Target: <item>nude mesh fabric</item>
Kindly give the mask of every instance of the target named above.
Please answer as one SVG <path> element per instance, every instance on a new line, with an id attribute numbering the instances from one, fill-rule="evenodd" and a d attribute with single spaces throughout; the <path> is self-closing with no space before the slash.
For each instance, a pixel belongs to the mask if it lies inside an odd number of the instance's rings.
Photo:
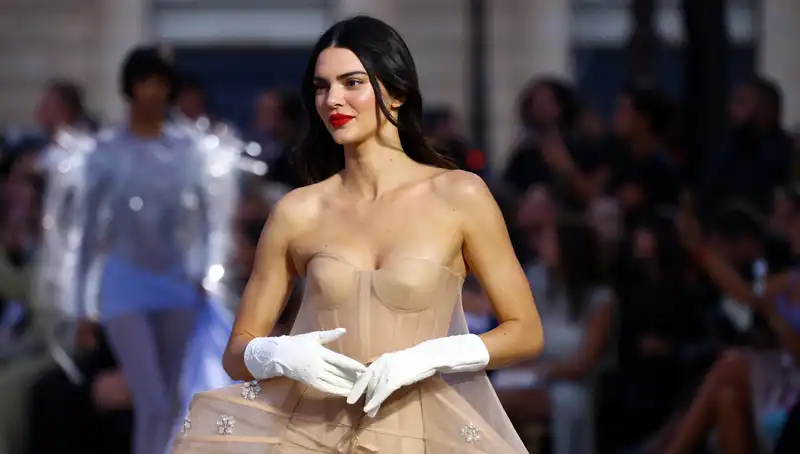
<path id="1" fill-rule="evenodd" d="M 355 405 L 346 405 L 345 398 L 329 395 L 283 377 L 259 382 L 260 390 L 252 401 L 243 397 L 241 384 L 196 395 L 190 407 L 190 429 L 176 437 L 174 454 L 228 454 L 352 453 L 409 454 L 490 453 L 495 454 L 528 453 L 507 417 L 484 372 L 437 375 L 395 392 L 382 406 L 375 419 L 363 415 L 363 399 Z M 428 339 L 468 333 L 460 298 L 463 278 L 440 264 L 422 258 L 394 258 L 377 271 L 361 269 L 338 257 L 318 253 L 308 262 L 304 297 L 292 334 L 343 327 L 348 333 L 326 346 L 366 364 L 387 352 L 408 348 Z M 223 415 L 234 421 L 231 434 L 218 434 Z"/>

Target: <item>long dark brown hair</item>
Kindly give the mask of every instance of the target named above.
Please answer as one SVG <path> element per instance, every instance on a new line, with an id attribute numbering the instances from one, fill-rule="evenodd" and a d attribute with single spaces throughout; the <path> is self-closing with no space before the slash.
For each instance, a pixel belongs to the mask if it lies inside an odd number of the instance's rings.
<path id="1" fill-rule="evenodd" d="M 567 296 L 569 315 L 574 320 L 582 316 L 585 312 L 589 303 L 590 292 L 604 282 L 601 252 L 599 238 L 595 228 L 581 216 L 573 215 L 568 215 L 559 219 L 557 226 L 557 243 L 560 262 L 560 276 Z"/>
<path id="2" fill-rule="evenodd" d="M 299 173 L 310 183 L 320 182 L 344 169 L 344 147 L 334 141 L 316 110 L 315 103 L 316 88 L 314 82 L 316 62 L 321 52 L 331 47 L 344 48 L 353 52 L 363 64 L 375 94 L 377 106 L 385 117 L 398 128 L 402 149 L 412 159 L 420 163 L 443 168 L 455 168 L 453 161 L 435 150 L 424 137 L 422 122 L 422 101 L 415 64 L 403 39 L 391 26 L 377 19 L 366 16 L 357 16 L 337 23 L 322 35 L 313 49 L 302 83 L 301 92 L 307 116 L 307 132 L 296 152 L 296 163 Z M 380 83 L 392 97 L 403 101 L 395 120 L 381 97 Z"/>

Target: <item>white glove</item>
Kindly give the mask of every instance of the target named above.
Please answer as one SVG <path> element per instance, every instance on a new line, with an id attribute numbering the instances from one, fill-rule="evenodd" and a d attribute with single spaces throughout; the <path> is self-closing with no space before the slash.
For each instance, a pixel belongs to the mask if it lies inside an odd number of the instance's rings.
<path id="1" fill-rule="evenodd" d="M 255 379 L 259 380 L 282 376 L 304 383 L 324 392 L 341 396 L 348 396 L 356 380 L 366 369 L 364 365 L 353 359 L 325 348 L 323 345 L 339 338 L 347 331 L 343 328 L 333 330 L 313 332 L 291 336 L 269 337 L 255 338 L 248 343 L 244 355 L 244 361 L 248 370 Z"/>
<path id="2" fill-rule="evenodd" d="M 347 399 L 348 404 L 356 403 L 362 394 L 366 393 L 366 403 L 364 409 L 368 416 L 375 417 L 382 403 L 394 392 L 404 386 L 413 384 L 431 376 L 438 372 L 443 373 L 470 372 L 484 369 L 490 361 L 489 353 L 484 343 L 477 335 L 467 334 L 428 340 L 408 349 L 384 354 L 371 364 L 355 383 Z"/>

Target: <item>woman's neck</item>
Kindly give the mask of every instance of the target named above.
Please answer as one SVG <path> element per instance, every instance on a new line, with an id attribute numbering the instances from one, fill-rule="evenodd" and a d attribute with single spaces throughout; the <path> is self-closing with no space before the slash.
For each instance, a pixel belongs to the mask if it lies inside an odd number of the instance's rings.
<path id="1" fill-rule="evenodd" d="M 345 146 L 344 152 L 345 160 L 344 170 L 341 174 L 343 186 L 348 190 L 367 199 L 374 200 L 403 183 L 404 177 L 415 162 L 406 155 L 399 144 L 380 143 L 372 140 L 355 146 Z"/>

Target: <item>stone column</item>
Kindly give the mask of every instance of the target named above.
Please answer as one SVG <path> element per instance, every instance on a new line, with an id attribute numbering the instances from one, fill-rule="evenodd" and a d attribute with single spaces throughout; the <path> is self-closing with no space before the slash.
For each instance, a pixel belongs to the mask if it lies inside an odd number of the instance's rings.
<path id="1" fill-rule="evenodd" d="M 392 17 L 396 10 L 396 6 L 399 6 L 400 0 L 339 0 L 335 9 L 333 20 L 339 20 L 351 16 L 362 14 L 368 15 L 392 23 Z"/>
<path id="2" fill-rule="evenodd" d="M 761 39 L 759 46 L 759 71 L 763 74 L 774 79 L 782 87 L 784 98 L 784 112 L 783 123 L 788 127 L 794 127 L 800 124 L 800 59 L 796 51 L 797 44 L 800 40 L 800 3 L 796 0 L 764 0 L 762 4 Z"/>
<path id="3" fill-rule="evenodd" d="M 66 0 L 55 2 L 44 0 L 3 0 L 0 9 L 0 27 L 4 31 L 0 51 L 0 78 L 3 82 L 3 95 L 0 99 L 0 126 L 31 127 L 35 123 L 34 113 L 46 82 L 53 77 L 67 78 L 85 86 L 88 93 L 92 88 L 88 81 L 91 73 L 91 46 L 95 40 L 94 23 L 90 18 L 96 0 Z"/>
<path id="4" fill-rule="evenodd" d="M 489 83 L 491 88 L 490 139 L 492 146 L 490 160 L 495 175 L 502 171 L 508 158 L 508 153 L 518 137 L 520 131 L 517 110 L 517 101 L 520 90 L 533 77 L 546 75 L 551 76 L 571 77 L 571 60 L 570 29 L 571 23 L 570 2 L 563 0 L 503 0 L 490 2 L 489 59 L 491 68 Z"/>
<path id="5" fill-rule="evenodd" d="M 119 84 L 121 63 L 128 51 L 135 46 L 147 41 L 151 38 L 150 23 L 150 2 L 146 0 L 100 0 L 98 9 L 96 10 L 95 23 L 98 30 L 98 38 L 95 42 L 94 63 L 95 73 L 91 75 L 93 104 L 102 116 L 104 121 L 118 121 L 125 117 L 125 108 Z"/>

